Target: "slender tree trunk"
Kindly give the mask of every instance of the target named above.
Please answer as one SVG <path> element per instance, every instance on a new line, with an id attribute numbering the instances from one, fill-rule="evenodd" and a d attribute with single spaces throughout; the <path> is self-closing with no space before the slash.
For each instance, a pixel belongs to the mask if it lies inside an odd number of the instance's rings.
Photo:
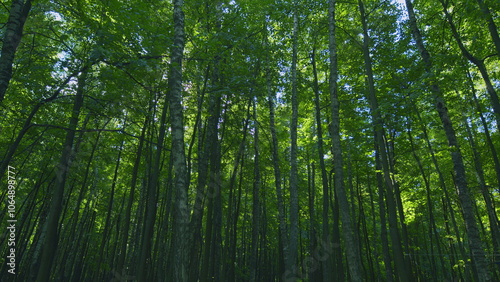
<path id="1" fill-rule="evenodd" d="M 372 237 L 375 243 L 379 241 L 375 238 L 378 238 L 377 230 L 379 226 L 377 216 L 375 205 L 377 201 L 375 197 L 374 198 L 374 193 L 372 189 L 372 181 L 370 177 L 367 177 L 367 191 L 369 195 L 370 205 L 370 209 L 372 217 L 371 219 L 372 223 Z M 367 247 L 372 248 L 376 251 L 374 251 L 377 255 L 381 251 L 384 264 L 388 263 L 385 258 L 385 253 L 382 246 L 380 248 L 375 244 L 367 244 Z M 381 263 L 376 262 L 378 263 L 374 263 L 376 269 L 375 270 L 374 277 L 378 276 L 378 275 L 382 276 Z M 385 218 L 382 222 L 382 216 L 380 216 L 380 227 L 385 229 Z M 377 257 L 370 257 L 370 260 L 373 261 L 373 259 L 378 259 L 378 255 Z M 387 272 L 391 274 L 391 280 L 392 278 L 392 270 Z M 390 260 L 388 260 L 389 264 L 390 266 Z M 361 200 L 360 203 L 364 203 Z M 375 280 L 375 278 L 372 279 Z"/>
<path id="2" fill-rule="evenodd" d="M 258 281 L 258 272 L 257 263 L 259 252 L 258 245 L 259 241 L 260 225 L 261 218 L 260 209 L 260 199 L 261 181 L 261 177 L 259 163 L 259 130 L 257 120 L 256 97 L 253 106 L 253 117 L 255 126 L 254 129 L 254 177 L 253 190 L 252 221 L 252 247 L 250 267 L 250 282 Z"/>
<path id="3" fill-rule="evenodd" d="M 220 232 L 217 225 L 218 215 L 217 206 L 220 199 L 220 163 L 219 128 L 220 108 L 221 99 L 218 93 L 212 92 L 209 98 L 209 115 L 207 129 L 207 138 L 208 148 L 207 155 L 209 166 L 207 181 L 208 181 L 208 194 L 207 221 L 206 226 L 205 249 L 203 264 L 201 270 L 201 279 L 210 279 L 215 273 L 213 272 L 221 266 L 214 261 L 221 246 L 215 243 Z"/>
<path id="4" fill-rule="evenodd" d="M 85 71 L 91 66 L 87 65 L 69 75 L 64 81 L 50 97 L 43 100 L 37 103 L 33 108 L 24 123 L 22 128 L 19 132 L 15 140 L 10 144 L 9 148 L 4 157 L 0 162 L 0 178 L 4 176 L 8 166 L 10 163 L 16 151 L 24 136 L 32 126 L 32 121 L 38 111 L 42 106 L 55 100 L 59 95 L 66 85 L 76 76 L 81 72 Z"/>
<path id="5" fill-rule="evenodd" d="M 292 271 L 286 267 L 290 266 L 288 253 L 289 251 L 288 242 L 288 235 L 284 203 L 282 187 L 282 178 L 280 164 L 280 160 L 278 152 L 279 148 L 275 123 L 275 106 L 274 102 L 275 98 L 271 86 L 270 71 L 268 67 L 267 83 L 268 99 L 268 103 L 270 119 L 269 123 L 272 141 L 272 158 L 274 173 L 278 212 L 280 240 L 282 247 L 282 252 L 284 259 L 285 271 Z"/>
<path id="6" fill-rule="evenodd" d="M 458 227 L 454 211 L 453 210 L 452 201 L 451 201 L 445 179 L 430 140 L 426 127 L 423 123 L 423 121 L 418 108 L 413 104 L 414 111 L 417 117 L 419 124 L 421 124 L 421 128 L 427 147 L 428 151 L 429 151 L 434 168 L 438 176 L 440 189 L 444 192 L 443 203 L 443 214 L 450 215 L 450 217 L 453 228 L 454 233 L 457 238 L 457 242 L 459 246 L 459 250 L 461 255 L 463 259 L 465 259 L 465 255 L 461 237 Z M 447 228 L 448 226 L 448 220 L 445 220 Z M 449 208 L 451 211 L 450 213 L 445 210 Z M 450 231 L 448 234 L 452 234 Z"/>
<path id="7" fill-rule="evenodd" d="M 310 254 L 313 254 L 314 263 L 307 269 L 310 281 L 322 281 L 321 276 L 321 271 L 318 269 L 320 261 L 326 259 L 322 257 L 314 257 L 315 252 L 318 248 L 317 237 L 317 227 L 315 201 L 316 203 L 316 185 L 315 176 L 316 172 L 315 167 L 315 163 L 310 161 L 308 157 L 308 163 L 307 167 L 308 177 L 308 196 L 309 226 L 309 250 Z M 327 259 L 330 257 L 329 255 L 325 258 Z"/>
<path id="8" fill-rule="evenodd" d="M 112 218 L 113 208 L 116 204 L 115 203 L 115 193 L 117 180 L 118 176 L 118 172 L 120 167 L 121 159 L 122 152 L 124 148 L 125 139 L 123 139 L 120 146 L 117 157 L 111 188 L 108 205 L 107 209 L 105 222 L 102 234 L 101 242 L 99 246 L 98 265 L 102 265 L 102 262 L 106 259 L 108 251 L 110 248 L 106 245 L 109 243 L 111 235 L 110 233 L 112 230 L 112 226 L 111 222 Z"/>
<path id="9" fill-rule="evenodd" d="M 125 209 L 124 222 L 122 232 L 122 236 L 120 241 L 121 245 L 118 257 L 117 267 L 116 271 L 119 271 L 120 274 L 126 274 L 126 270 L 125 263 L 127 255 L 128 246 L 131 217 L 132 208 L 135 196 L 135 191 L 137 184 L 138 175 L 143 151 L 145 136 L 149 123 L 149 114 L 145 119 L 145 121 L 141 133 L 140 137 L 133 169 L 132 174 L 129 194 L 127 204 Z M 149 112 L 147 113 L 151 113 L 151 107 Z"/>
<path id="10" fill-rule="evenodd" d="M 221 266 L 220 262 L 222 249 L 221 223 L 222 225 L 221 192 L 221 149 L 219 135 L 222 135 L 220 128 L 221 108 L 221 94 L 219 90 L 224 86 L 222 84 L 221 57 L 218 53 L 212 58 L 213 62 L 213 70 L 211 74 L 211 86 L 208 107 L 207 135 L 206 139 L 208 144 L 207 156 L 209 165 L 208 170 L 208 196 L 204 258 L 201 268 L 201 281 L 219 280 Z M 220 1 L 210 2 L 209 0 L 207 7 L 214 6 L 213 14 L 215 14 L 213 21 L 213 25 L 215 29 L 215 36 L 221 35 L 221 26 L 222 18 Z M 212 22 L 207 22 L 207 32 L 211 32 Z"/>
<path id="11" fill-rule="evenodd" d="M 466 58 L 478 68 L 482 76 L 486 86 L 487 92 L 489 94 L 491 103 L 494 111 L 497 124 L 497 127 L 500 128 L 500 102 L 496 91 L 493 85 L 483 60 L 481 60 L 471 54 L 465 46 L 459 34 L 451 16 L 448 11 L 448 7 L 444 0 L 438 0 L 442 3 L 444 13 L 449 24 L 453 35 L 464 57 Z"/>
<path id="12" fill-rule="evenodd" d="M 471 148 L 473 155 L 474 164 L 476 172 L 477 180 L 479 184 L 481 192 L 483 196 L 489 221 L 491 235 L 493 246 L 494 253 L 497 254 L 500 252 L 500 229 L 498 224 L 499 222 L 492 199 L 487 187 L 483 166 L 480 154 L 477 149 L 476 143 L 473 136 L 471 129 L 468 124 L 468 120 L 465 120 L 464 123 Z"/>
<path id="13" fill-rule="evenodd" d="M 71 226 L 65 229 L 65 232 L 61 234 L 61 245 L 66 247 L 66 249 L 62 251 L 63 255 L 60 264 L 62 264 L 61 269 L 57 270 L 65 279 L 69 279 L 74 263 L 76 260 L 76 254 L 79 247 L 78 245 L 74 243 L 79 234 L 77 228 L 80 223 L 81 225 L 80 209 L 76 208 L 68 221 L 68 226 L 71 222 Z M 95 142 L 92 147 L 85 171 L 82 183 L 79 190 L 76 206 L 81 206 L 83 200 L 88 190 L 88 184 L 87 184 L 91 169 L 91 166 L 94 160 L 94 156 L 97 150 L 99 142 L 101 136 L 101 132 L 98 132 Z M 75 146 L 75 152 L 79 146 L 80 140 L 79 140 Z M 89 114 L 83 124 L 85 129 L 85 123 L 87 125 Z M 79 139 L 83 138 L 83 133 L 81 133 Z M 68 193 L 72 195 L 72 190 Z M 65 217 L 63 213 L 62 218 Z"/>
<path id="14" fill-rule="evenodd" d="M 184 119 L 182 102 L 182 84 L 183 78 L 182 65 L 185 42 L 183 5 L 183 0 L 174 0 L 173 3 L 174 40 L 171 52 L 170 75 L 169 83 L 170 105 L 172 132 L 172 151 L 173 161 L 175 198 L 174 203 L 174 230 L 173 234 L 174 258 L 174 280 L 181 282 L 188 281 L 188 271 L 187 267 L 188 261 L 188 244 L 186 234 L 188 234 L 189 215 L 187 193 L 187 177 L 184 142 Z"/>
<path id="15" fill-rule="evenodd" d="M 365 269 L 364 271 L 371 281 L 376 281 L 377 274 L 375 271 L 373 260 L 373 257 L 371 249 L 372 243 L 371 245 L 367 221 L 367 215 L 363 206 L 364 201 L 361 189 L 357 189 L 356 195 L 358 200 L 359 206 L 359 215 L 361 222 L 362 230 L 365 244 L 366 252 L 366 260 L 368 264 L 369 270 L 369 277 L 367 272 Z M 374 232 L 371 229 L 370 232 Z M 362 253 L 362 247 L 360 252 Z"/>
<path id="16" fill-rule="evenodd" d="M 344 281 L 347 279 L 346 274 L 347 272 L 344 266 L 343 259 L 343 250 L 341 242 L 340 219 L 340 210 L 338 197 L 337 190 L 329 190 L 330 199 L 329 199 L 333 214 L 332 219 L 333 228 L 332 233 L 333 249 L 334 265 L 333 269 L 329 269 L 328 271 L 332 272 L 333 281 Z M 333 187 L 333 183 L 330 183 L 329 187 Z M 330 179 L 334 179 L 332 175 L 330 175 Z M 330 173 L 333 174 L 333 169 Z"/>
<path id="17" fill-rule="evenodd" d="M 327 172 L 324 157 L 323 127 L 322 125 L 320 101 L 320 96 L 315 54 L 316 49 L 314 48 L 311 55 L 311 61 L 313 69 L 313 78 L 314 76 L 313 88 L 315 95 L 315 114 L 317 131 L 318 145 L 318 156 L 320 165 L 323 195 L 322 228 L 323 228 L 322 237 L 323 242 L 327 242 L 330 240 L 329 217 L 330 206 L 329 203 L 329 186 Z M 323 281 L 331 281 L 332 257 L 328 255 L 322 263 L 323 277 Z"/>
<path id="18" fill-rule="evenodd" d="M 169 104 L 167 100 L 165 100 L 161 114 L 160 121 L 160 126 L 157 140 L 158 144 L 154 153 L 152 164 L 150 168 L 151 170 L 147 187 L 146 194 L 145 220 L 143 228 L 141 247 L 138 265 L 137 277 L 140 282 L 151 278 L 147 276 L 153 271 L 150 268 L 152 263 L 151 256 L 152 243 L 154 235 L 154 226 L 156 221 L 158 201 L 158 193 L 157 193 L 159 182 L 160 168 L 162 160 L 162 154 L 165 142 L 166 132 L 166 127 L 167 115 Z"/>
<path id="19" fill-rule="evenodd" d="M 485 2 L 484 4 L 484 0 L 477 0 L 479 6 L 488 24 L 488 28 L 497 52 L 497 56 L 500 56 L 500 38 L 499 34 L 498 29 L 494 20 L 491 12 L 489 8 Z"/>
<path id="20" fill-rule="evenodd" d="M 500 188 L 500 163 L 499 156 L 497 152 L 496 148 L 492 140 L 489 127 L 488 128 L 488 123 L 483 113 L 483 109 L 481 107 L 477 98 L 476 92 L 469 70 L 468 73 L 468 81 L 471 87 L 472 97 L 474 102 L 474 106 L 480 118 L 481 122 L 484 132 L 487 144 L 490 150 L 494 165 L 497 182 Z"/>
<path id="21" fill-rule="evenodd" d="M 208 162 L 209 142 L 204 142 L 204 129 L 201 120 L 201 116 L 208 79 L 210 67 L 207 66 L 203 88 L 198 98 L 198 110 L 196 122 L 198 139 L 198 167 L 197 172 L 198 174 L 197 181 L 195 202 L 193 207 L 193 211 L 190 222 L 191 240 L 189 268 L 191 270 L 189 273 L 189 281 L 195 281 L 199 279 L 200 271 L 200 256 L 202 241 L 202 224 L 204 209 L 204 203 L 207 195 L 206 188 L 208 168 Z"/>
<path id="22" fill-rule="evenodd" d="M 8 20 L 3 38 L 3 43 L 0 58 L 0 104 L 3 100 L 7 89 L 12 76 L 13 63 L 16 51 L 21 40 L 24 26 L 32 5 L 32 0 L 13 0 L 12 3 Z"/>
<path id="23" fill-rule="evenodd" d="M 434 213 L 434 205 L 431 196 L 432 195 L 430 182 L 427 176 L 419 156 L 417 154 L 417 150 L 414 144 L 413 140 L 413 136 L 410 128 L 407 129 L 408 137 L 412 153 L 413 156 L 421 173 L 426 189 L 426 194 L 427 206 L 429 215 L 429 237 L 431 241 L 431 254 L 434 254 L 433 248 L 435 243 L 437 250 L 438 254 L 443 254 L 442 250 Z M 439 255 L 439 258 L 442 269 L 441 273 L 446 279 L 450 278 L 446 276 L 446 269 L 443 257 L 442 255 Z M 443 279 L 438 274 L 437 279 Z M 434 256 L 430 257 L 434 260 Z M 434 271 L 436 273 L 440 272 Z"/>
<path id="24" fill-rule="evenodd" d="M 378 195 L 379 208 L 381 231 L 381 239 L 383 256 L 386 275 L 385 277 L 387 281 L 393 281 L 394 274 L 393 265 L 393 260 L 390 254 L 389 247 L 389 241 L 387 231 L 387 215 L 386 204 L 385 200 L 384 195 L 386 195 L 386 189 L 384 185 L 383 176 L 381 172 L 382 170 L 382 166 L 380 158 L 380 154 L 378 150 L 376 150 L 375 155 L 376 168 L 377 172 L 376 174 L 378 190 L 379 197 Z"/>
<path id="25" fill-rule="evenodd" d="M 75 137 L 75 133 L 78 125 L 80 111 L 83 105 L 83 96 L 85 89 L 87 74 L 87 70 L 84 70 L 80 75 L 73 108 L 72 113 L 68 127 L 60 161 L 56 169 L 56 183 L 53 192 L 48 219 L 45 226 L 44 246 L 42 251 L 41 262 L 37 277 L 37 281 L 42 282 L 49 281 L 50 279 L 52 264 L 57 250 L 59 238 L 59 221 L 62 210 L 62 206 L 64 195 L 64 189 L 68 173 L 71 167 L 71 161 L 73 153 L 73 145 Z"/>
<path id="26" fill-rule="evenodd" d="M 245 166 L 245 159 L 243 158 L 240 165 L 239 172 L 239 177 L 238 190 L 238 194 L 236 198 L 237 200 L 236 204 L 235 213 L 233 221 L 233 225 L 232 227 L 233 231 L 232 238 L 233 242 L 237 242 L 237 235 L 238 221 L 241 208 L 242 191 L 243 181 L 243 169 Z M 232 251 L 234 252 L 230 255 L 233 257 L 236 257 L 236 247 L 234 247 Z M 240 258 L 240 262 L 236 261 L 242 265 L 244 265 L 244 264 Z"/>
<path id="27" fill-rule="evenodd" d="M 159 226 L 153 250 L 153 259 L 156 263 L 157 268 L 161 267 L 164 271 L 160 272 L 156 270 L 154 280 L 159 280 L 159 277 L 166 280 L 173 279 L 173 270 L 172 263 L 174 259 L 172 255 L 173 253 L 171 241 L 172 238 L 170 230 L 172 230 L 173 214 L 174 205 L 173 196 L 174 193 L 173 188 L 173 168 L 172 155 L 170 155 L 167 171 L 165 172 L 166 176 L 165 182 L 166 184 L 166 192 L 160 201 L 161 205 L 159 213 Z M 165 269 L 167 272 L 168 276 L 165 276 Z"/>
<path id="28" fill-rule="evenodd" d="M 435 102 L 436 108 L 440 118 L 447 137 L 454 168 L 455 174 L 457 191 L 463 213 L 471 252 L 474 257 L 473 262 L 478 273 L 478 279 L 481 281 L 489 281 L 489 275 L 482 243 L 478 229 L 473 207 L 473 198 L 470 194 L 466 179 L 465 167 L 453 125 L 450 119 L 446 105 L 443 98 L 443 95 L 436 81 L 436 75 L 432 72 L 433 64 L 429 53 L 425 47 L 420 31 L 418 28 L 416 18 L 411 0 L 406 0 L 406 4 L 409 16 L 410 28 L 425 66 L 426 73 L 433 79 L 430 86 Z"/>
<path id="29" fill-rule="evenodd" d="M 337 83 L 338 79 L 337 53 L 336 32 L 336 20 L 335 16 L 336 10 L 336 0 L 329 0 L 329 38 L 330 66 L 329 87 L 332 116 L 332 121 L 330 131 L 330 135 L 332 139 L 332 145 L 334 180 L 334 188 L 338 198 L 344 238 L 347 260 L 350 276 L 352 281 L 363 281 L 363 272 L 361 264 L 359 239 L 355 234 L 354 224 L 350 212 L 350 207 L 347 196 L 344 180 L 344 175 L 343 160 L 340 133 L 340 108 Z"/>
<path id="30" fill-rule="evenodd" d="M 234 162 L 233 169 L 229 182 L 229 199 L 227 215 L 227 225 L 225 236 L 226 240 L 229 240 L 226 262 L 232 262 L 228 263 L 226 278 L 229 281 L 235 281 L 235 265 L 233 262 L 237 261 L 236 253 L 237 245 L 237 241 L 236 237 L 237 233 L 237 223 L 239 215 L 238 210 L 238 203 L 240 200 L 239 196 L 233 196 L 238 192 L 236 182 L 238 173 L 241 173 L 241 164 L 243 160 L 248 130 L 248 126 L 251 116 L 250 108 L 252 104 L 250 99 L 247 109 L 247 117 L 245 120 L 243 130 L 243 136 Z"/>
<path id="31" fill-rule="evenodd" d="M 297 142 L 298 114 L 297 72 L 297 44 L 298 28 L 298 9 L 296 3 L 294 5 L 293 20 L 292 51 L 291 82 L 292 86 L 291 101 L 292 112 L 290 130 L 291 135 L 290 152 L 290 226 L 289 249 L 289 257 L 287 270 L 295 274 L 298 272 L 297 262 L 298 256 L 299 217 L 298 196 L 298 166 L 297 153 L 298 149 Z M 294 274 L 289 281 L 296 281 L 296 276 Z"/>
<path id="32" fill-rule="evenodd" d="M 366 14 L 363 1 L 359 0 L 359 7 L 363 29 L 363 52 L 365 64 L 367 90 L 367 94 L 374 126 L 374 134 L 376 145 L 376 149 L 379 153 L 380 162 L 382 167 L 384 179 L 387 188 L 385 192 L 387 201 L 386 202 L 388 213 L 389 228 L 395 262 L 395 267 L 400 280 L 407 281 L 411 280 L 411 272 L 409 269 L 409 264 L 403 253 L 401 238 L 398 225 L 397 210 L 395 195 L 395 189 L 393 180 L 391 176 L 389 164 L 389 157 L 387 153 L 387 148 L 385 139 L 384 122 L 379 110 L 376 94 L 372 65 L 369 48 L 370 40 L 366 18 Z"/>

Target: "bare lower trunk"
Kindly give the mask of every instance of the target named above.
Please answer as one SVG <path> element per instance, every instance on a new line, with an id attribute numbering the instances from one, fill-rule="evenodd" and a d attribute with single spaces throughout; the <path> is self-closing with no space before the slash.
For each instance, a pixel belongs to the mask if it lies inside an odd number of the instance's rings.
<path id="1" fill-rule="evenodd" d="M 337 85 L 338 76 L 337 55 L 336 32 L 335 6 L 336 0 L 329 0 L 329 40 L 330 62 L 330 76 L 329 87 L 332 116 L 332 123 L 330 128 L 332 141 L 332 151 L 334 163 L 333 167 L 334 173 L 334 188 L 338 197 L 341 218 L 347 258 L 350 276 L 352 281 L 363 281 L 363 271 L 361 265 L 360 250 L 358 238 L 355 234 L 354 226 L 350 212 L 351 209 L 347 197 L 344 181 L 344 175 L 343 160 L 340 133 L 340 116 L 339 112 L 340 108 Z"/>
<path id="2" fill-rule="evenodd" d="M 254 112 L 253 117 L 255 122 L 254 135 L 254 184 L 253 188 L 252 225 L 252 251 L 250 255 L 251 256 L 250 269 L 251 273 L 250 277 L 250 281 L 258 281 L 258 270 L 257 263 L 259 251 L 258 253 L 259 234 L 260 232 L 260 200 L 261 178 L 259 163 L 259 130 L 257 124 L 256 102 L 254 100 L 253 110 Z"/>
<path id="3" fill-rule="evenodd" d="M 181 282 L 188 281 L 188 271 L 187 267 L 188 261 L 188 250 L 187 239 L 189 219 L 187 192 L 187 175 L 184 142 L 184 131 L 182 99 L 182 64 L 185 41 L 184 26 L 183 0 L 174 0 L 173 16 L 174 26 L 174 43 L 171 50 L 170 77 L 169 81 L 171 122 L 172 130 L 172 153 L 174 177 L 174 188 L 175 194 L 174 207 L 174 221 L 173 244 L 175 246 L 174 261 L 174 280 Z"/>
<path id="4" fill-rule="evenodd" d="M 291 79 L 292 87 L 292 111 L 290 131 L 291 131 L 290 172 L 290 227 L 289 250 L 289 257 L 287 269 L 293 272 L 298 257 L 299 216 L 298 199 L 298 183 L 297 138 L 298 110 L 297 75 L 297 49 L 298 19 L 298 12 L 296 6 L 295 9 L 293 19 L 294 19 L 293 32 L 293 48 L 291 73 L 292 77 Z M 295 275 L 292 275 L 290 280 L 286 281 L 295 281 Z"/>
<path id="5" fill-rule="evenodd" d="M 329 223 L 329 213 L 330 209 L 329 200 L 329 186 L 326 167 L 324 157 L 324 151 L 323 132 L 321 115 L 320 98 L 318 79 L 315 56 L 315 50 L 314 48 L 311 56 L 313 71 L 314 81 L 315 103 L 315 112 L 318 141 L 318 156 L 320 164 L 323 196 L 322 227 L 323 227 L 322 238 L 323 242 L 330 240 Z M 323 281 L 331 281 L 332 257 L 328 256 L 322 261 Z"/>

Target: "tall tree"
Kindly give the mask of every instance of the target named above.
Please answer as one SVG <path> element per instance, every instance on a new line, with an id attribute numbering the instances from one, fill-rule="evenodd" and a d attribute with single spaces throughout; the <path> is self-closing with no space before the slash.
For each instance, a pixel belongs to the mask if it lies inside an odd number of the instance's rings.
<path id="1" fill-rule="evenodd" d="M 80 75 L 78 81 L 78 87 L 76 92 L 75 99 L 65 139 L 59 164 L 56 169 L 56 178 L 51 200 L 50 208 L 46 225 L 44 228 L 43 241 L 44 241 L 39 270 L 38 269 L 37 281 L 51 281 L 51 270 L 53 266 L 54 257 L 58 247 L 60 228 L 60 216 L 63 209 L 63 201 L 66 183 L 71 166 L 74 150 L 73 146 L 80 115 L 84 100 L 84 94 L 86 87 L 87 74 L 89 70 L 84 69 Z"/>
<path id="2" fill-rule="evenodd" d="M 289 258 L 289 253 L 288 230 L 286 221 L 285 207 L 282 186 L 282 176 L 280 164 L 278 141 L 276 129 L 275 115 L 275 97 L 274 97 L 271 85 L 270 71 L 268 67 L 267 76 L 268 107 L 270 119 L 269 123 L 271 135 L 271 145 L 272 159 L 274 174 L 278 213 L 279 236 L 282 247 L 283 257 L 284 255 L 285 272 L 291 273 Z"/>
<path id="3" fill-rule="evenodd" d="M 14 70 L 0 107 L 0 177 L 9 178 L 10 189 L 0 189 L 0 221 L 16 216 L 15 242 L 8 236 L 0 236 L 0 249 L 7 257 L 15 243 L 16 277 L 8 272 L 12 264 L 1 265 L 0 281 L 114 281 L 118 280 L 219 281 L 299 281 L 390 280 L 498 280 L 499 270 L 487 254 L 498 254 L 500 243 L 497 215 L 500 168 L 496 117 L 490 94 L 496 91 L 498 57 L 494 38 L 499 3 L 490 0 L 462 1 L 416 1 L 415 12 L 426 29 L 418 29 L 415 17 L 396 1 L 208 1 L 58 1 L 13 1 L 0 5 L 0 37 L 13 33 L 11 15 L 32 5 L 11 64 Z M 490 87 L 481 70 L 473 63 L 476 58 L 489 77 Z"/>
<path id="4" fill-rule="evenodd" d="M 293 14 L 292 47 L 291 78 L 291 103 L 292 111 L 290 125 L 290 185 L 290 232 L 288 248 L 289 246 L 289 259 L 287 269 L 293 271 L 297 262 L 299 249 L 299 211 L 298 188 L 298 174 L 297 139 L 298 117 L 298 99 L 297 64 L 298 40 L 299 17 L 297 3 L 294 3 Z M 291 281 L 295 281 L 294 277 Z"/>
<path id="5" fill-rule="evenodd" d="M 330 208 L 329 199 L 330 201 L 329 192 L 330 189 L 328 181 L 328 177 L 324 158 L 325 154 L 323 136 L 323 130 L 321 112 L 319 84 L 316 63 L 316 46 L 314 46 L 311 56 L 311 61 L 313 69 L 313 88 L 315 95 L 315 114 L 317 131 L 318 141 L 318 156 L 320 165 L 323 197 L 322 223 L 322 240 L 326 242 L 331 239 L 330 236 L 330 230 L 329 217 Z M 323 280 L 328 281 L 332 280 L 331 275 L 332 263 L 332 259 L 329 255 L 323 262 L 322 269 Z"/>
<path id="6" fill-rule="evenodd" d="M 417 25 L 417 21 L 411 0 L 406 0 L 406 5 L 409 17 L 409 22 L 412 35 L 415 40 L 416 44 L 425 67 L 425 71 L 431 78 L 430 86 L 437 111 L 447 138 L 454 169 L 456 186 L 466 226 L 467 233 L 473 261 L 479 281 L 489 281 L 489 275 L 486 265 L 486 260 L 478 228 L 473 205 L 473 198 L 468 188 L 463 157 L 457 140 L 456 133 L 448 112 L 448 109 L 444 100 L 443 94 L 436 80 L 437 78 L 433 70 L 433 63 L 429 53 L 425 46 L 420 30 Z"/>
<path id="7" fill-rule="evenodd" d="M 355 234 L 350 211 L 351 209 L 347 197 L 344 181 L 344 174 L 342 150 L 341 144 L 340 119 L 340 106 L 338 94 L 338 87 L 337 83 L 338 79 L 337 53 L 336 32 L 336 0 L 329 0 L 329 50 L 330 54 L 329 81 L 330 104 L 331 110 L 331 119 L 330 135 L 332 139 L 332 152 L 334 160 L 334 187 L 338 197 L 339 205 L 343 227 L 343 232 L 346 248 L 349 271 L 352 281 L 363 281 L 363 273 L 361 265 L 360 250 L 359 243 Z"/>
<path id="8" fill-rule="evenodd" d="M 173 0 L 174 40 L 171 51 L 171 56 L 169 86 L 170 105 L 172 130 L 172 148 L 174 172 L 175 206 L 174 221 L 173 244 L 175 252 L 174 257 L 174 274 L 173 276 L 175 281 L 188 281 L 188 271 L 187 267 L 188 259 L 188 243 L 186 234 L 188 234 L 189 214 L 187 192 L 187 177 L 184 141 L 184 117 L 182 103 L 182 89 L 183 73 L 182 66 L 185 41 L 183 0 Z"/>
<path id="9" fill-rule="evenodd" d="M 253 110 L 253 116 L 255 124 L 254 131 L 254 152 L 255 156 L 254 163 L 254 177 L 253 192 L 252 199 L 253 197 L 252 212 L 252 244 L 250 272 L 250 281 L 258 281 L 258 264 L 259 248 L 258 250 L 259 242 L 260 229 L 261 215 L 260 199 L 261 187 L 261 182 L 259 149 L 259 131 L 257 119 L 256 103 L 254 99 Z"/>

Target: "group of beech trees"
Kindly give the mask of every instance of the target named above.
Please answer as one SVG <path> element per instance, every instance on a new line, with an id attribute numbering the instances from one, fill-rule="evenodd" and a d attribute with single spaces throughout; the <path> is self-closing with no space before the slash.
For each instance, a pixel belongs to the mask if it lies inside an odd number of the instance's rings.
<path id="1" fill-rule="evenodd" d="M 500 279 L 500 37 L 500 1 L 492 0 L 148 0 L 11 0 L 0 4 L 0 217 L 1 281 L 491 281 Z M 8 271 L 11 250 L 9 224 L 12 198 L 15 202 L 15 275 Z M 15 183 L 15 198 L 7 186 Z"/>

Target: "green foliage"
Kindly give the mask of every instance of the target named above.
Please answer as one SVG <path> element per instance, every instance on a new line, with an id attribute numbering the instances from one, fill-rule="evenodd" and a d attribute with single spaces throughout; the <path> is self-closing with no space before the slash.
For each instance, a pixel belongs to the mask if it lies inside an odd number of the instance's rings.
<path id="1" fill-rule="evenodd" d="M 16 213 L 19 226 L 17 237 L 19 279 L 29 281 L 38 269 L 44 230 L 65 141 L 81 74 L 85 69 L 88 74 L 69 167 L 65 186 L 59 243 L 51 278 L 62 281 L 108 281 L 113 273 L 119 273 L 119 257 L 124 257 L 123 272 L 133 276 L 139 270 L 134 266 L 141 249 L 153 160 L 159 146 L 162 150 L 159 181 L 151 186 L 159 193 L 148 277 L 151 281 L 171 279 L 174 200 L 170 111 L 166 117 L 166 139 L 158 145 L 162 108 L 169 105 L 169 58 L 173 42 L 172 3 L 164 1 L 99 1 L 65 0 L 61 1 L 34 1 L 14 63 L 14 73 L 5 100 L 0 103 L 0 155 L 17 170 Z M 328 210 L 330 230 L 334 218 L 338 217 L 334 195 L 329 84 L 328 6 L 326 2 L 249 0 L 200 1 L 186 0 L 184 6 L 186 41 L 183 66 L 183 98 L 185 148 L 189 170 L 189 214 L 194 218 L 197 197 L 201 197 L 201 221 L 190 223 L 190 232 L 200 226 L 199 249 L 193 247 L 190 259 L 197 262 L 200 275 L 219 275 L 220 279 L 249 280 L 252 230 L 259 229 L 257 281 L 274 281 L 282 277 L 283 243 L 286 238 L 281 238 L 268 102 L 270 92 L 275 99 L 277 146 L 286 216 L 289 210 L 291 90 L 292 12 L 295 8 L 300 15 L 298 42 L 298 163 L 300 236 L 298 274 L 300 281 L 314 281 L 302 260 L 313 255 L 323 231 L 322 212 Z M 365 279 L 396 275 L 386 272 L 381 233 L 392 228 L 408 234 L 408 246 L 404 246 L 414 279 L 464 279 L 473 277 L 463 217 L 455 189 L 451 151 L 434 106 L 429 84 L 434 78 L 427 75 L 411 36 L 405 12 L 392 1 L 365 1 L 375 85 L 386 140 L 392 180 L 399 186 L 402 212 L 396 226 L 382 226 L 380 210 L 379 194 L 388 187 L 378 187 L 376 159 L 373 122 L 367 92 L 362 46 L 363 36 L 357 3 L 341 1 L 337 3 L 337 37 L 339 68 L 340 128 L 347 193 L 362 254 Z M 491 148 L 500 149 L 499 133 L 481 75 L 463 57 L 444 18 L 439 1 L 414 1 L 419 24 L 432 57 L 439 87 L 443 91 L 465 161 L 469 186 L 477 207 L 476 220 L 485 227 L 481 234 L 486 253 L 498 255 L 474 160 L 473 149 L 479 151 L 485 183 L 497 214 L 500 204 L 499 181 Z M 486 24 L 477 24 L 482 14 L 475 1 L 446 1 L 465 46 L 484 62 L 499 92 L 500 64 Z M 316 54 L 325 160 L 330 193 L 329 206 L 323 206 L 322 176 L 318 154 L 318 127 L 316 123 L 311 58 L 313 48 Z M 214 99 L 220 99 L 220 117 L 216 124 L 220 155 L 219 179 L 209 174 L 217 164 L 207 146 Z M 260 214 L 253 212 L 255 175 L 254 129 L 259 128 Z M 330 255 L 344 275 L 348 275 L 342 238 Z M 471 126 L 476 148 L 470 146 L 464 122 Z M 498 23 L 499 3 L 486 1 Z M 1 6 L 0 23 L 7 23 L 8 3 Z M 248 111 L 251 100 L 256 99 L 256 120 Z M 446 259 L 431 258 L 439 246 Z M 7 252 L 6 236 L 1 235 L 0 250 Z M 8 209 L 4 188 L 0 210 Z M 472 92 L 478 96 L 479 110 L 472 101 Z M 260 216 L 260 226 L 252 226 L 253 217 Z M 309 201 L 314 193 L 314 212 L 309 209 Z M 9 281 L 8 273 L 3 270 L 0 280 Z M 430 207 L 436 224 L 431 226 Z M 130 200 L 130 219 L 125 215 Z M 200 186 L 205 172 L 207 184 Z M 125 220 L 131 224 L 125 234 Z M 212 210 L 219 199 L 221 207 Z M 205 266 L 211 273 L 201 273 Z M 412 135 L 413 148 L 407 133 Z"/>

